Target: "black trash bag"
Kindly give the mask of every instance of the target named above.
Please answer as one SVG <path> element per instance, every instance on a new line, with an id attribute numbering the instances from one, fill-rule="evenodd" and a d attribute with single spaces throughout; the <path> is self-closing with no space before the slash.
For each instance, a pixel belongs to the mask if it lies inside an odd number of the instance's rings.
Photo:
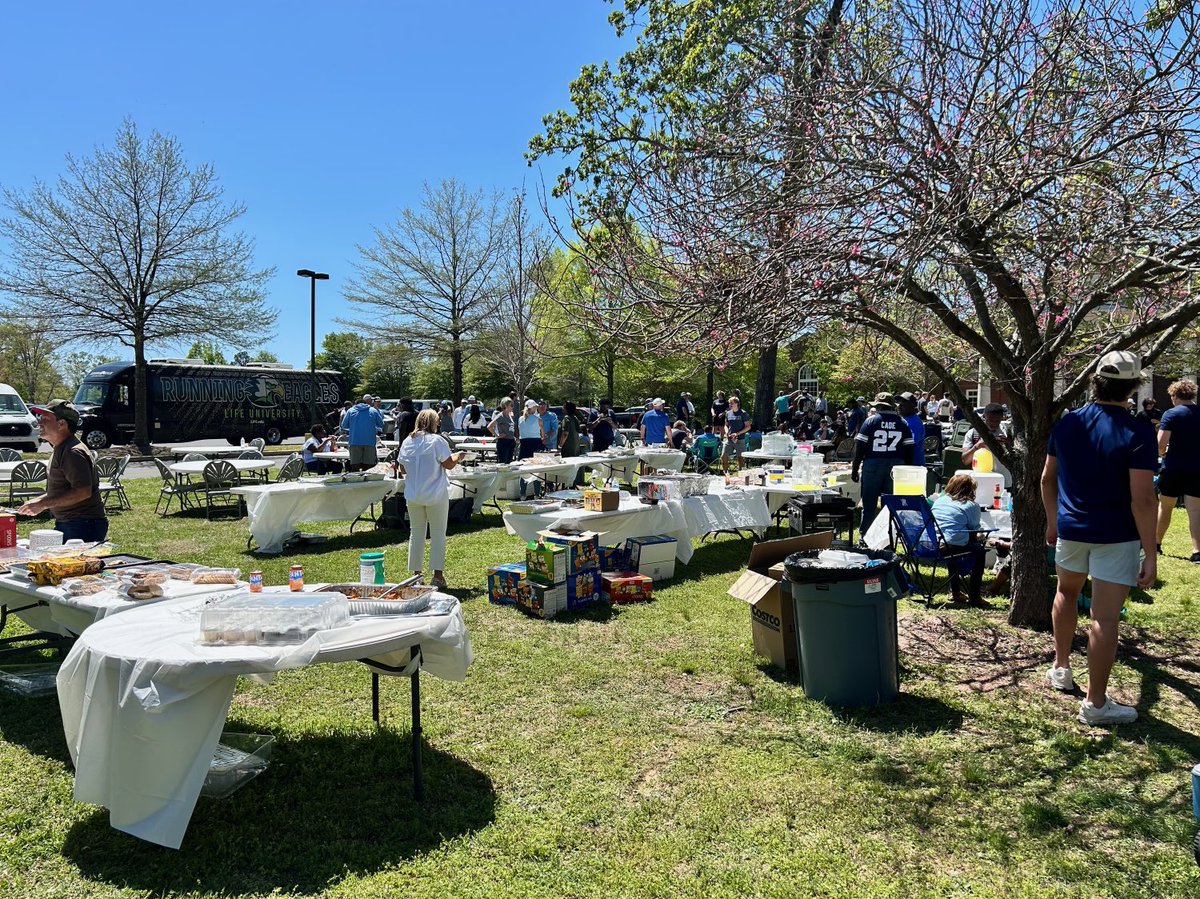
<path id="1" fill-rule="evenodd" d="M 889 550 L 858 549 L 849 551 L 831 550 L 806 550 L 790 554 L 784 561 L 784 567 L 789 581 L 793 583 L 828 583 L 861 580 L 868 578 L 882 577 L 897 568 L 895 553 Z"/>

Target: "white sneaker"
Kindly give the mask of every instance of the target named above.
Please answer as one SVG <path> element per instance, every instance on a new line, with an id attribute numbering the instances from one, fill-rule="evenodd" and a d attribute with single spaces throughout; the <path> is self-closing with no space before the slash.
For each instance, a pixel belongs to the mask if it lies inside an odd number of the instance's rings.
<path id="1" fill-rule="evenodd" d="M 1097 726 L 1130 723 L 1136 720 L 1138 716 L 1136 708 L 1118 703 L 1108 696 L 1105 703 L 1102 707 L 1096 707 L 1089 701 L 1085 700 L 1081 705 L 1078 720 L 1085 725 Z"/>
<path id="2" fill-rule="evenodd" d="M 1056 690 L 1064 692 L 1072 692 L 1075 688 L 1072 671 L 1069 667 L 1056 667 L 1052 666 L 1046 673 L 1046 678 L 1050 685 Z"/>

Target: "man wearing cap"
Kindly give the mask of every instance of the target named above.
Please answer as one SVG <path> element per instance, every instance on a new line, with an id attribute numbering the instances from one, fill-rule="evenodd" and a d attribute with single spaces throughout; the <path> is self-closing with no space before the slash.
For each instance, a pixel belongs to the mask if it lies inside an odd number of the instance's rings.
<path id="1" fill-rule="evenodd" d="M 641 439 L 645 445 L 662 444 L 667 443 L 667 434 L 671 424 L 671 420 L 664 410 L 665 400 L 660 397 L 656 397 L 650 402 L 651 408 L 643 415 L 640 427 Z"/>
<path id="2" fill-rule="evenodd" d="M 1003 406 L 997 403 L 989 403 L 984 409 L 982 416 L 989 431 L 995 440 L 1005 447 L 1010 445 L 1011 437 L 1006 429 L 1004 419 L 1005 411 Z M 973 427 L 965 433 L 962 456 L 962 466 L 970 467 L 977 451 L 986 447 L 986 443 L 978 430 Z M 1007 468 L 994 459 L 993 464 L 993 472 L 1003 475 L 1005 489 L 1012 490 L 1012 477 Z"/>
<path id="3" fill-rule="evenodd" d="M 31 411 L 37 416 L 41 438 L 53 447 L 48 469 L 46 493 L 22 505 L 18 511 L 19 515 L 33 516 L 49 510 L 54 514 L 56 529 L 63 533 L 64 540 L 77 539 L 92 542 L 104 541 L 108 532 L 108 522 L 99 490 L 99 482 L 92 454 L 75 436 L 81 420 L 77 411 L 67 400 L 55 399 L 43 406 L 30 406 Z"/>
<path id="4" fill-rule="evenodd" d="M 1064 415 L 1051 431 L 1040 489 L 1048 521 L 1046 543 L 1055 546 L 1057 587 L 1052 616 L 1056 658 L 1046 677 L 1053 688 L 1069 693 L 1075 688 L 1069 659 L 1077 623 L 1079 595 L 1089 575 L 1092 580 L 1091 623 L 1088 635 L 1088 687 L 1077 718 L 1082 724 L 1098 726 L 1132 722 L 1138 717 L 1135 707 L 1120 704 L 1106 694 L 1109 675 L 1116 656 L 1120 610 L 1132 586 L 1149 589 L 1156 580 L 1155 530 L 1156 510 L 1154 475 L 1157 465 L 1157 441 L 1152 427 L 1129 413 L 1126 400 L 1143 381 L 1139 356 L 1118 350 L 1103 355 L 1091 382 L 1092 403 Z"/>
<path id="5" fill-rule="evenodd" d="M 343 418 L 342 427 L 347 435 L 349 454 L 348 471 L 361 471 L 373 467 L 378 461 L 376 446 L 378 436 L 383 430 L 383 416 L 373 405 L 374 396 L 365 393 L 361 401 L 350 409 Z M 396 430 L 396 439 L 402 441 L 400 430 L 400 419 L 398 415 Z"/>
<path id="6" fill-rule="evenodd" d="M 909 427 L 914 441 L 912 464 L 924 466 L 925 462 L 925 452 L 924 448 L 925 430 L 923 419 L 919 411 L 920 407 L 920 401 L 912 392 L 905 392 L 897 395 L 899 413 Z"/>
<path id="7" fill-rule="evenodd" d="M 876 515 L 879 497 L 889 489 L 892 469 L 899 463 L 911 464 L 914 448 L 913 435 L 906 422 L 894 409 L 894 399 L 890 393 L 882 392 L 876 395 L 873 405 L 876 410 L 865 422 L 856 436 L 850 477 L 857 483 L 860 479 L 860 466 L 862 471 L 861 484 L 862 514 L 861 531 L 865 533 Z"/>

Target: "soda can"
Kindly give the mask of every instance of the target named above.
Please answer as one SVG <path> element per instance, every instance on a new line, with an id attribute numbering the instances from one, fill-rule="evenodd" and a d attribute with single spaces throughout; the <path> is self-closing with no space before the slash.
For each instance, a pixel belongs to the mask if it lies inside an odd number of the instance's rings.
<path id="1" fill-rule="evenodd" d="M 249 588 L 250 592 L 262 592 L 263 584 L 263 576 L 261 571 L 256 570 L 249 573 Z"/>
<path id="2" fill-rule="evenodd" d="M 291 591 L 301 591 L 304 586 L 304 575 L 302 565 L 292 565 L 289 569 L 289 587 Z"/>

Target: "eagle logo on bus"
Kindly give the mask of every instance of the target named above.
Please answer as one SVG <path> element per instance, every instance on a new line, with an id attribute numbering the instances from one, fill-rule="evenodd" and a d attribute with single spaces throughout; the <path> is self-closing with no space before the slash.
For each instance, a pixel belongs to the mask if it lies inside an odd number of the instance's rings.
<path id="1" fill-rule="evenodd" d="M 251 402 L 254 406 L 262 408 L 276 408 L 284 402 L 284 388 L 279 382 L 273 379 L 259 378 L 257 382 L 257 390 L 251 398 Z"/>

